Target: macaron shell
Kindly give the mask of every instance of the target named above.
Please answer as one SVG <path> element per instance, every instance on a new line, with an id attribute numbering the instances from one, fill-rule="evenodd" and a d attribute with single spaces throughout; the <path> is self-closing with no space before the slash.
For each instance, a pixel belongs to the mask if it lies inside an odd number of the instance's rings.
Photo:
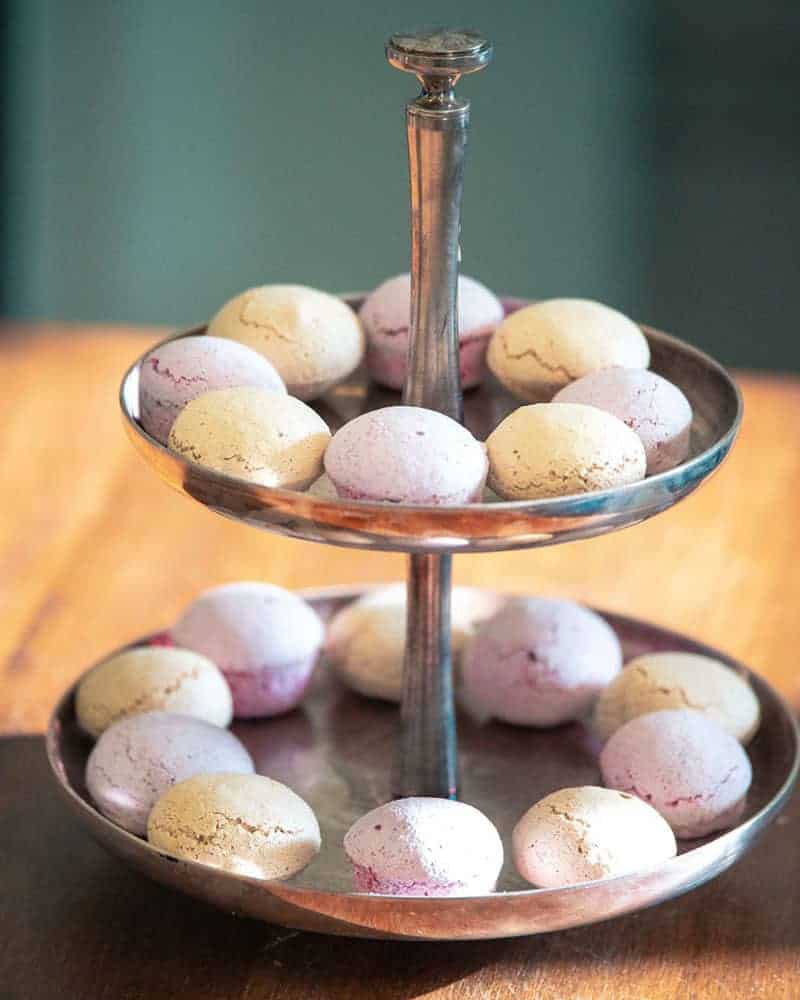
<path id="1" fill-rule="evenodd" d="M 79 726 L 96 739 L 112 724 L 126 717 L 156 710 L 168 711 L 192 716 L 223 727 L 230 723 L 232 716 L 232 699 L 227 683 L 215 664 L 206 658 L 187 650 L 158 646 L 150 646 L 129 649 L 96 666 L 79 683 L 76 694 L 76 713 Z"/>
<path id="2" fill-rule="evenodd" d="M 586 786 L 562 789 L 545 797 L 527 811 L 514 828 L 512 842 L 514 863 L 521 876 L 534 885 L 544 888 L 556 888 L 631 873 L 666 861 L 675 856 L 677 849 L 675 838 L 669 826 L 656 810 L 632 795 L 603 788 Z"/>
<path id="3" fill-rule="evenodd" d="M 576 403 L 598 407 L 621 420 L 636 433 L 644 446 L 647 459 L 647 474 L 652 475 L 670 469 L 684 461 L 689 454 L 692 410 L 687 398 L 677 386 L 653 372 L 641 369 L 612 368 L 591 373 L 566 386 L 555 395 L 553 402 Z"/>
<path id="4" fill-rule="evenodd" d="M 616 417 L 590 406 L 562 403 L 546 403 L 520 407 L 503 420 L 488 438 L 486 443 L 489 459 L 488 485 L 500 496 L 508 500 L 534 499 L 579 494 L 618 487 L 639 481 L 646 475 L 646 460 L 644 447 L 636 434 Z"/>
<path id="5" fill-rule="evenodd" d="M 594 726 L 601 739 L 606 740 L 627 721 L 647 713 L 664 709 L 690 708 L 703 713 L 720 725 L 745 746 L 752 738 L 760 724 L 760 707 L 757 697 L 745 679 L 722 663 L 709 657 L 685 652 L 660 652 L 645 654 L 632 660 L 600 695 L 595 708 Z"/>
<path id="6" fill-rule="evenodd" d="M 546 727 L 579 718 L 589 711 L 596 696 L 618 674 L 622 664 L 622 651 L 615 633 L 604 619 L 590 610 L 570 601 L 530 597 L 511 599 L 492 617 L 480 624 L 465 646 L 460 675 L 459 698 L 468 712 L 480 721 L 495 718 L 512 724 Z"/>
<path id="7" fill-rule="evenodd" d="M 391 802 L 372 810 L 353 824 L 344 838 L 344 849 L 353 866 L 357 891 L 384 892 L 401 895 L 467 895 L 493 891 L 503 863 L 502 841 L 495 827 L 481 812 L 466 803 L 427 797 L 412 797 Z"/>
<path id="8" fill-rule="evenodd" d="M 163 444 L 167 443 L 173 423 L 186 404 L 207 391 L 242 386 L 253 386 L 281 393 L 286 393 L 284 383 L 271 363 L 255 351 L 234 341 L 211 336 L 186 336 L 163 344 L 152 350 L 141 363 L 139 377 L 140 420 L 145 430 Z"/>
<path id="9" fill-rule="evenodd" d="M 320 416 L 303 402 L 290 396 L 250 387 L 217 390 L 206 393 L 187 404 L 174 423 L 169 438 L 169 448 L 190 460 L 224 474 L 269 487 L 299 490 L 305 489 L 321 475 L 323 454 L 330 440 L 330 431 Z"/>
<path id="10" fill-rule="evenodd" d="M 699 712 L 680 709 L 658 711 L 639 716 L 626 723 L 611 736 L 600 754 L 600 765 L 604 783 L 611 788 L 637 795 L 659 811 L 679 838 L 701 837 L 732 825 L 741 813 L 752 776 L 750 761 L 738 741 L 715 722 Z"/>
<path id="11" fill-rule="evenodd" d="M 496 330 L 489 345 L 487 359 L 490 370 L 515 395 L 528 402 L 549 401 L 561 387 L 593 371 L 609 367 L 647 368 L 650 360 L 649 346 L 639 327 L 623 314 L 598 302 L 580 299 L 551 299 L 519 309 L 507 317 Z"/>
<path id="12" fill-rule="evenodd" d="M 247 290 L 226 303 L 208 324 L 209 334 L 238 341 L 259 352 L 274 365 L 292 395 L 303 400 L 314 399 L 358 368 L 364 352 L 364 335 L 359 319 L 351 308 L 338 297 L 309 287 L 297 285 L 267 285 Z"/>
<path id="13" fill-rule="evenodd" d="M 150 814 L 147 832 L 149 843 L 172 856 L 198 862 L 238 874 L 265 879 L 287 878 L 303 869 L 319 851 L 321 841 L 318 823 L 310 806 L 286 786 L 258 774 L 209 774 L 195 776 L 175 785 L 159 799 Z"/>
<path id="14" fill-rule="evenodd" d="M 253 761 L 238 739 L 229 731 L 193 717 L 165 712 L 152 712 L 125 718 L 104 731 L 89 756 L 86 771 L 87 788 L 93 800 L 104 815 L 118 825 L 136 835 L 143 836 L 146 832 L 148 816 L 157 799 L 174 784 L 199 773 L 228 772 L 250 773 L 254 770 Z"/>
<path id="15" fill-rule="evenodd" d="M 480 499 L 486 477 L 488 464 L 483 446 L 460 424 L 441 413 L 416 406 L 392 406 L 365 413 L 346 424 L 335 434 L 325 453 L 324 465 L 340 496 L 351 499 L 426 505 L 464 504 Z"/>

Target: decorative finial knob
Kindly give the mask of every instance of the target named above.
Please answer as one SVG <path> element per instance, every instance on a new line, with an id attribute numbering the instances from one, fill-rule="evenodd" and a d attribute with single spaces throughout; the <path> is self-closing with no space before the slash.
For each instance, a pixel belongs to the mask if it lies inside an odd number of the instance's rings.
<path id="1" fill-rule="evenodd" d="M 399 33 L 391 36 L 385 45 L 386 57 L 393 67 L 417 74 L 425 91 L 429 93 L 453 89 L 460 76 L 480 70 L 485 67 L 492 58 L 493 50 L 491 43 L 478 32 L 471 29 L 435 28 L 411 34 Z"/>

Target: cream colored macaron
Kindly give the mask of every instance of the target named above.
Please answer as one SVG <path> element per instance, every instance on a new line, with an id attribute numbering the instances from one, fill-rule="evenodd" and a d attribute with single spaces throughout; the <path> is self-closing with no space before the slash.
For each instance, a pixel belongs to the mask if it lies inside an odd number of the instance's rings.
<path id="1" fill-rule="evenodd" d="M 503 420 L 486 441 L 489 460 L 489 486 L 499 495 L 508 500 L 534 499 L 582 493 L 622 486 L 643 479 L 646 472 L 646 454 L 639 437 L 619 419 L 599 409 L 579 404 L 546 403 L 520 407 Z"/>
<path id="2" fill-rule="evenodd" d="M 654 808 L 633 795 L 601 787 L 584 786 L 561 789 L 540 800 L 525 813 L 514 828 L 512 836 L 513 859 L 519 874 L 533 885 L 544 888 L 554 888 L 626 874 L 664 862 L 675 856 L 677 850 L 675 837 L 669 825 Z"/>
<path id="3" fill-rule="evenodd" d="M 315 398 L 346 377 L 360 364 L 364 350 L 364 334 L 356 313 L 338 297 L 315 289 L 298 285 L 266 285 L 247 290 L 226 303 L 208 324 L 208 334 L 238 341 L 256 350 L 269 360 L 283 379 L 290 394 L 304 400 Z"/>
<path id="4" fill-rule="evenodd" d="M 748 744 L 759 727 L 760 709 L 758 699 L 745 679 L 719 661 L 702 655 L 683 652 L 658 652 L 645 654 L 630 661 L 623 670 L 602 692 L 595 706 L 594 726 L 601 738 L 606 740 L 625 723 L 641 715 L 664 709 L 691 708 L 713 719 L 743 744 Z"/>
<path id="5" fill-rule="evenodd" d="M 319 415 L 303 402 L 290 396 L 252 387 L 239 387 L 208 392 L 187 404 L 174 423 L 169 436 L 169 448 L 190 460 L 225 474 L 266 486 L 298 490 L 303 490 L 321 475 L 323 455 L 331 437 L 328 427 Z"/>
<path id="6" fill-rule="evenodd" d="M 76 714 L 80 727 L 96 739 L 113 723 L 130 716 L 160 710 L 192 716 L 223 727 L 230 724 L 232 717 L 232 696 L 221 671 L 207 658 L 190 651 L 172 647 L 145 646 L 127 650 L 114 656 L 92 669 L 79 683 L 76 695 Z"/>
<path id="7" fill-rule="evenodd" d="M 259 774 L 206 774 L 195 776 L 175 785 L 157 801 L 149 816 L 147 834 L 149 842 L 158 849 L 173 856 L 198 862 L 238 874 L 265 879 L 287 878 L 303 869 L 319 851 L 321 842 L 319 826 L 313 810 L 304 800 L 285 785 Z"/>
<path id="8" fill-rule="evenodd" d="M 402 673 L 406 633 L 406 589 L 404 583 L 376 589 L 349 605 L 336 615 L 328 627 L 325 649 L 325 656 L 343 682 L 353 690 L 368 697 L 400 702 L 402 693 Z M 456 667 L 465 642 L 479 622 L 489 618 L 503 602 L 500 596 L 479 588 L 453 587 L 451 604 L 452 653 Z"/>
<path id="9" fill-rule="evenodd" d="M 487 361 L 492 372 L 513 394 L 526 401 L 549 401 L 558 390 L 572 381 L 597 370 L 611 367 L 647 368 L 650 360 L 649 345 L 639 327 L 625 315 L 603 304 L 588 299 L 548 299 L 511 313 L 496 329 L 488 348 Z"/>

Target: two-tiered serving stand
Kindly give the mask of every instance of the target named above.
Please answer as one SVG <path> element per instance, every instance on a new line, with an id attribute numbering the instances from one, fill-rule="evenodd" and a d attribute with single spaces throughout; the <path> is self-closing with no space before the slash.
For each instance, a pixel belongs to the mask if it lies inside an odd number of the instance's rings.
<path id="1" fill-rule="evenodd" d="M 512 824 L 540 796 L 563 786 L 598 783 L 592 735 L 579 723 L 544 731 L 459 720 L 460 758 L 457 754 L 449 628 L 452 554 L 535 547 L 590 537 L 644 521 L 688 495 L 721 464 L 732 444 L 741 418 L 741 398 L 732 380 L 713 359 L 673 337 L 646 328 L 654 370 L 680 386 L 693 406 L 691 455 L 681 466 L 619 489 L 553 499 L 443 507 L 358 502 L 258 486 L 196 465 L 161 446 L 144 431 L 138 419 L 138 362 L 125 374 L 120 402 L 132 444 L 171 486 L 224 516 L 282 534 L 323 543 L 408 553 L 408 622 L 402 710 L 363 699 L 341 688 L 324 670 L 302 709 L 282 718 L 235 726 L 261 771 L 288 783 L 311 803 L 320 821 L 324 846 L 318 858 L 292 880 L 267 882 L 168 857 L 99 815 L 87 795 L 83 775 L 89 746 L 75 724 L 73 687 L 55 709 L 48 733 L 48 754 L 60 787 L 79 817 L 100 842 L 150 877 L 230 910 L 287 926 L 344 935 L 417 939 L 470 939 L 531 934 L 592 922 L 648 906 L 693 888 L 732 865 L 785 804 L 798 772 L 798 731 L 790 710 L 767 683 L 724 655 L 687 638 L 632 619 L 607 615 L 623 644 L 626 658 L 654 648 L 710 653 L 747 676 L 759 698 L 764 722 L 749 749 L 755 777 L 742 821 L 730 831 L 684 844 L 676 859 L 636 874 L 557 889 L 533 890 L 517 877 L 508 859 L 496 893 L 472 898 L 407 898 L 353 893 L 342 835 L 358 816 L 395 795 L 459 796 L 483 810 L 499 827 L 508 851 Z M 492 57 L 491 45 L 473 31 L 439 31 L 391 37 L 385 49 L 390 64 L 419 76 L 423 92 L 406 107 L 411 199 L 411 346 L 404 400 L 461 418 L 480 440 L 517 404 L 494 380 L 469 393 L 463 408 L 459 381 L 456 306 L 461 191 L 469 105 L 453 93 L 459 76 L 482 69 Z M 398 401 L 359 373 L 327 394 L 317 407 L 333 430 L 365 410 Z M 338 588 L 304 594 L 325 618 L 358 596 L 364 589 Z M 361 297 L 346 297 L 356 307 Z"/>

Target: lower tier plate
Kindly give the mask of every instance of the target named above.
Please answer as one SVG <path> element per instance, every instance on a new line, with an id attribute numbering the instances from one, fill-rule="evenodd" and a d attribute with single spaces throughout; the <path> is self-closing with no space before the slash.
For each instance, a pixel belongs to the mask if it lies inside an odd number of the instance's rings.
<path id="1" fill-rule="evenodd" d="M 235 723 L 233 728 L 253 756 L 258 771 L 287 783 L 310 803 L 319 819 L 323 840 L 322 853 L 302 872 L 290 880 L 268 882 L 170 858 L 106 820 L 92 805 L 84 784 L 84 770 L 91 743 L 76 727 L 73 685 L 55 708 L 47 733 L 47 754 L 59 787 L 77 817 L 100 843 L 146 876 L 232 912 L 295 928 L 339 935 L 422 940 L 498 938 L 546 932 L 599 921 L 661 902 L 698 886 L 734 863 L 785 804 L 795 783 L 800 759 L 797 723 L 786 704 L 766 682 L 726 656 L 681 635 L 625 617 L 605 615 L 622 641 L 626 660 L 649 650 L 680 650 L 713 655 L 748 677 L 761 703 L 762 725 L 748 749 L 754 776 L 742 821 L 729 831 L 700 840 L 679 842 L 679 856 L 662 865 L 626 876 L 551 890 L 532 890 L 515 874 L 510 855 L 510 834 L 517 819 L 538 798 L 561 787 L 599 783 L 595 742 L 586 727 L 577 723 L 539 731 L 495 723 L 479 726 L 462 717 L 459 722 L 461 797 L 487 814 L 501 831 L 507 859 L 495 894 L 468 898 L 404 898 L 354 893 L 341 839 L 351 823 L 369 809 L 391 798 L 391 774 L 399 722 L 398 707 L 365 699 L 344 689 L 323 666 L 302 708 L 279 719 Z M 306 591 L 304 595 L 326 619 L 364 591 L 353 587 Z"/>

